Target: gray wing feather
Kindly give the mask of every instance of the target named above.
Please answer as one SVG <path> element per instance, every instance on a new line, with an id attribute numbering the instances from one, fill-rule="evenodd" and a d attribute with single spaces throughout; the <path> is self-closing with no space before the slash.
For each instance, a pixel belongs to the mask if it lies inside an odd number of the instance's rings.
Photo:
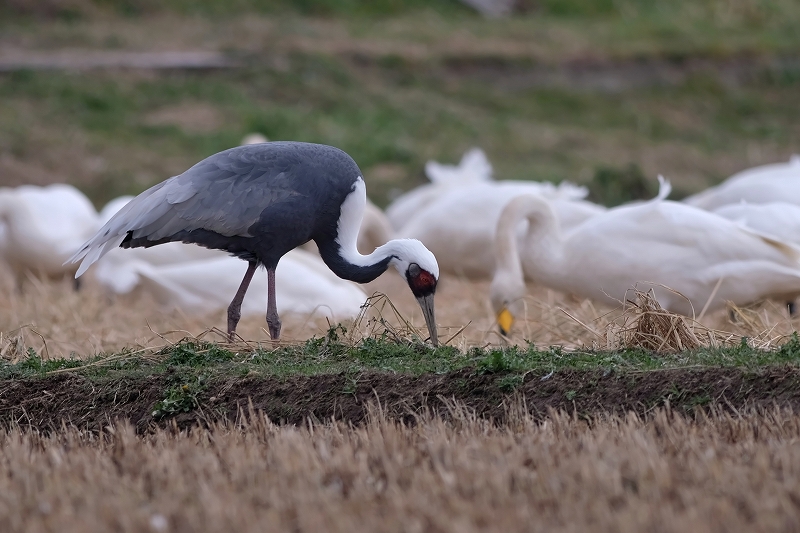
<path id="1" fill-rule="evenodd" d="M 251 237 L 247 230 L 258 221 L 264 209 L 273 204 L 285 201 L 300 194 L 288 187 L 289 181 L 284 172 L 276 171 L 240 151 L 234 154 L 223 152 L 202 161 L 186 171 L 146 190 L 127 204 L 66 262 L 73 263 L 83 259 L 75 277 L 84 273 L 88 267 L 110 250 L 120 245 L 130 231 L 133 237 L 155 241 L 167 238 L 180 232 L 204 229 L 229 237 L 236 236 Z"/>

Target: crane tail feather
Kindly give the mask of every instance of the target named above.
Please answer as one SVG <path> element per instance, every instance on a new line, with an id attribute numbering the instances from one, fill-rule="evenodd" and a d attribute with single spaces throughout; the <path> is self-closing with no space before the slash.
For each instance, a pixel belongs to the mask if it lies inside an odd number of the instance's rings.
<path id="1" fill-rule="evenodd" d="M 82 261 L 74 277 L 77 278 L 87 271 L 89 267 L 97 261 L 110 250 L 120 245 L 126 235 L 118 235 L 111 239 L 96 243 L 89 243 L 83 247 L 65 262 L 65 264 Z"/>

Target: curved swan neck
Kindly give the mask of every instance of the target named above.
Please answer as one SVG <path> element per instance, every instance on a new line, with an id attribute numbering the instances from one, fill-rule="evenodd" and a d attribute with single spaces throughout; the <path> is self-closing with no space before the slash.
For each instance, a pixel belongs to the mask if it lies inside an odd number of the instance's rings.
<path id="1" fill-rule="evenodd" d="M 514 208 L 510 204 L 503 209 L 497 224 L 494 243 L 495 267 L 496 274 L 501 272 L 512 279 L 521 281 L 524 277 L 521 265 L 521 260 L 519 255 L 516 229 L 523 216 Z"/>
<path id="2" fill-rule="evenodd" d="M 497 227 L 495 243 L 496 266 L 498 270 L 505 270 L 510 275 L 523 277 L 523 262 L 518 249 L 517 239 L 519 225 L 524 219 L 528 219 L 528 226 L 524 241 L 524 253 L 526 257 L 535 258 L 525 262 L 525 264 L 531 263 L 537 271 L 548 271 L 556 265 L 561 255 L 561 237 L 559 224 L 553 211 L 548 202 L 534 195 L 524 195 L 515 198 L 503 209 Z"/>

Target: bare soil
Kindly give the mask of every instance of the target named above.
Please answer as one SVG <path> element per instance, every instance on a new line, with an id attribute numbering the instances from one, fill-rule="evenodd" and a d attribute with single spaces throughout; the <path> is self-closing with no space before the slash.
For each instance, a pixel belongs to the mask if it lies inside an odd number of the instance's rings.
<path id="1" fill-rule="evenodd" d="M 77 374 L 67 373 L 22 380 L 0 381 L 0 427 L 24 426 L 44 431 L 61 429 L 63 423 L 91 431 L 99 431 L 115 420 L 128 420 L 140 434 L 174 424 L 181 428 L 212 425 L 217 422 L 234 422 L 251 409 L 262 412 L 272 421 L 288 424 L 302 424 L 309 419 L 324 421 L 333 419 L 358 425 L 366 421 L 369 412 L 378 402 L 385 415 L 413 424 L 417 416 L 432 412 L 447 419 L 449 407 L 457 403 L 473 411 L 478 417 L 504 424 L 510 403 L 523 402 L 527 411 L 536 419 L 546 418 L 553 408 L 586 417 L 607 413 L 623 415 L 631 411 L 646 417 L 653 409 L 669 404 L 672 409 L 690 414 L 698 407 L 718 406 L 722 410 L 737 413 L 745 409 L 778 406 L 800 411 L 800 369 L 788 365 L 750 371 L 739 368 L 680 369 L 643 372 L 619 372 L 566 370 L 548 374 L 540 371 L 517 375 L 507 373 L 485 374 L 473 369 L 466 369 L 447 374 L 414 376 L 373 372 L 356 375 L 327 375 L 282 377 L 267 376 L 231 378 L 210 383 L 198 397 L 199 407 L 193 411 L 157 420 L 152 417 L 153 407 L 177 377 L 169 374 L 97 382 Z"/>

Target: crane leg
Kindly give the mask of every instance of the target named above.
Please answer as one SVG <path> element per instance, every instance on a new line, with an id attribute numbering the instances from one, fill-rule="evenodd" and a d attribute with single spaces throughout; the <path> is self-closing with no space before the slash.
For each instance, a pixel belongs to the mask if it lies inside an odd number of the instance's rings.
<path id="1" fill-rule="evenodd" d="M 237 292 L 228 308 L 228 326 L 227 333 L 229 342 L 233 342 L 236 328 L 241 316 L 241 308 L 244 297 L 255 272 L 257 266 L 257 262 L 249 262 L 248 267 L 240 286 Z"/>
<path id="2" fill-rule="evenodd" d="M 276 300 L 275 277 L 275 269 L 267 269 L 268 281 L 268 301 L 266 319 L 270 335 L 272 340 L 276 342 L 279 338 L 281 329 L 281 322 L 277 311 Z"/>

